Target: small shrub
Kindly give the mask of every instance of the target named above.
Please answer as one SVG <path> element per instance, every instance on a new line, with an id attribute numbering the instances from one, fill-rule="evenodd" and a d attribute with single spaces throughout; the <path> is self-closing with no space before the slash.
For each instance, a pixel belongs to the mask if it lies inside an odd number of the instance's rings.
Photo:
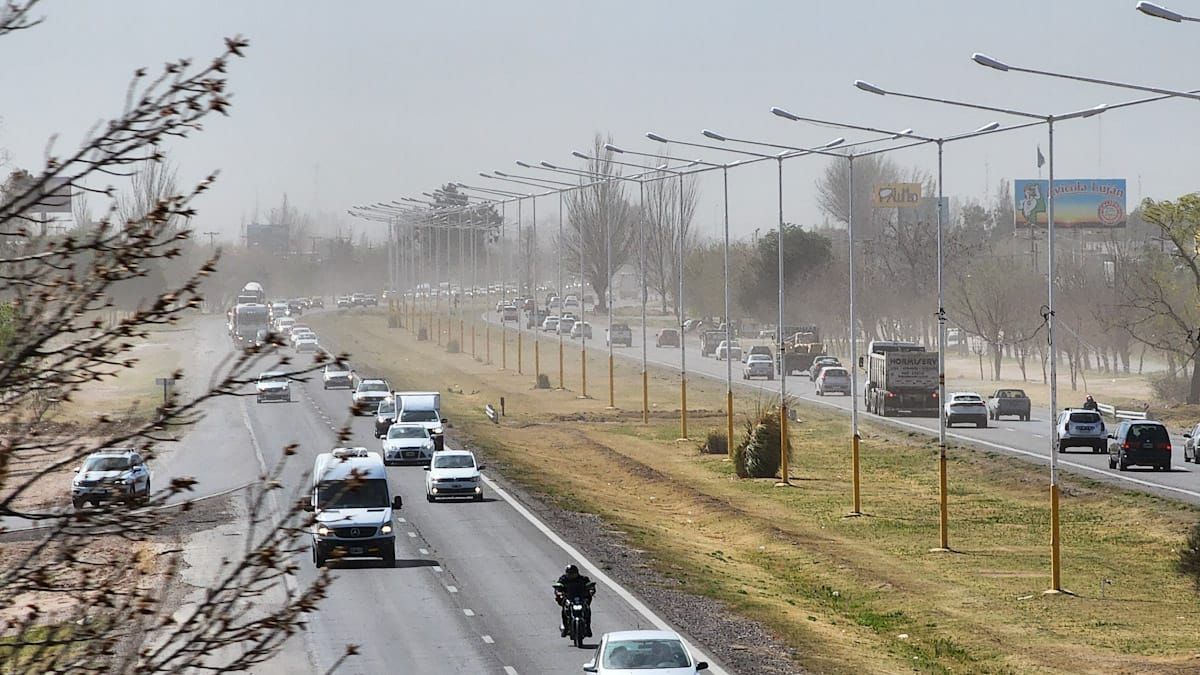
<path id="1" fill-rule="evenodd" d="M 778 405 L 772 404 L 764 405 L 761 401 L 757 406 L 755 412 L 746 422 L 746 436 L 738 446 L 735 455 L 735 462 L 739 462 L 739 477 L 770 478 L 779 474 L 781 461 L 780 444 L 781 434 Z M 790 443 L 787 451 L 791 452 Z"/>
<path id="2" fill-rule="evenodd" d="M 700 447 L 701 454 L 728 454 L 729 450 L 726 435 L 723 431 L 714 428 L 707 431 L 705 442 Z"/>
<path id="3" fill-rule="evenodd" d="M 551 387 L 550 382 L 548 375 L 539 372 L 536 379 L 536 383 L 535 387 L 538 389 L 548 389 Z"/>
<path id="4" fill-rule="evenodd" d="M 1152 391 L 1155 397 L 1162 401 L 1172 403 L 1186 403 L 1190 385 L 1189 378 L 1185 377 L 1174 376 L 1168 372 L 1151 374 L 1148 379 Z"/>
<path id="5" fill-rule="evenodd" d="M 746 467 L 745 459 L 744 444 L 738 444 L 731 449 L 731 461 L 733 462 L 736 475 L 740 478 L 744 479 L 750 477 Z"/>
<path id="6" fill-rule="evenodd" d="M 460 346 L 457 340 L 451 339 L 447 341 L 446 350 L 447 352 L 453 354 L 459 353 L 460 349 Z"/>
<path id="7" fill-rule="evenodd" d="M 1198 592 L 1200 592 L 1200 522 L 1197 522 L 1190 530 L 1184 546 L 1180 548 L 1176 571 L 1192 580 Z"/>

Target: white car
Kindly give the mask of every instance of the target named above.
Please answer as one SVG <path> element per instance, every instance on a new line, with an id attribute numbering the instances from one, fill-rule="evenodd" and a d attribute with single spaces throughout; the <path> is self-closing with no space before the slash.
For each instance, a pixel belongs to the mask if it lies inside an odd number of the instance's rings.
<path id="1" fill-rule="evenodd" d="M 444 497 L 470 497 L 477 501 L 483 500 L 480 470 L 486 467 L 477 464 L 473 453 L 465 450 L 443 450 L 434 453 L 426 470 L 426 498 L 430 503 Z"/>
<path id="2" fill-rule="evenodd" d="M 290 317 L 285 317 L 276 318 L 274 327 L 276 332 L 285 335 L 290 335 L 291 331 L 295 324 L 295 319 Z"/>
<path id="3" fill-rule="evenodd" d="M 297 341 L 294 346 L 295 350 L 299 353 L 314 353 L 320 351 L 320 346 L 314 335 L 310 338 L 303 338 Z"/>
<path id="4" fill-rule="evenodd" d="M 409 462 L 414 463 L 428 463 L 435 451 L 433 439 L 425 425 L 418 423 L 394 423 L 389 428 L 382 442 L 384 462 L 389 465 Z"/>
<path id="5" fill-rule="evenodd" d="M 754 377 L 763 377 L 769 380 L 774 380 L 774 363 L 770 356 L 763 354 L 752 354 L 746 362 L 746 364 L 743 368 L 743 378 L 748 380 Z"/>
<path id="6" fill-rule="evenodd" d="M 719 343 L 715 353 L 716 360 L 724 360 L 728 359 L 741 361 L 742 349 L 740 345 L 736 340 L 729 343 L 723 340 Z"/>
<path id="7" fill-rule="evenodd" d="M 542 324 L 542 328 L 543 332 L 556 332 L 560 318 L 554 314 L 545 318 Z"/>
<path id="8" fill-rule="evenodd" d="M 323 388 L 327 390 L 334 387 L 343 388 L 353 388 L 353 373 L 348 367 L 334 363 L 330 363 L 325 366 L 322 376 Z"/>
<path id="9" fill-rule="evenodd" d="M 556 334 L 570 336 L 571 329 L 574 327 L 576 321 L 574 317 L 568 316 L 562 316 L 559 321 L 556 328 Z"/>
<path id="10" fill-rule="evenodd" d="M 670 631 L 648 630 L 632 630 L 607 633 L 603 635 L 591 661 L 583 666 L 583 672 L 613 675 L 624 675 L 635 671 L 639 674 L 681 675 L 697 673 L 708 669 L 708 663 L 695 660 L 678 634 Z"/>
<path id="11" fill-rule="evenodd" d="M 956 423 L 974 422 L 977 428 L 986 428 L 988 424 L 988 412 L 985 401 L 978 393 L 970 392 L 955 392 L 949 394 L 945 407 L 946 427 L 950 427 Z"/>
<path id="12" fill-rule="evenodd" d="M 260 374 L 256 384 L 257 403 L 262 403 L 269 400 L 291 402 L 290 383 L 285 373 L 276 371 L 270 371 Z"/>
<path id="13" fill-rule="evenodd" d="M 307 328 L 302 331 L 299 331 L 293 328 L 289 337 L 290 342 L 294 347 L 300 340 L 305 339 L 316 340 L 317 338 L 316 333 Z"/>
<path id="14" fill-rule="evenodd" d="M 360 380 L 352 396 L 352 401 L 356 414 L 373 415 L 377 410 L 379 402 L 389 397 L 392 392 L 389 383 L 383 379 L 374 378 Z"/>

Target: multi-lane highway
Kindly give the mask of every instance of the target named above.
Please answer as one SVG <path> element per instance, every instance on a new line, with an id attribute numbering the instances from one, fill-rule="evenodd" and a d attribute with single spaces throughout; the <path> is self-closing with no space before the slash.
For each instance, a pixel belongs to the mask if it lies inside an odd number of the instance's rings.
<path id="1" fill-rule="evenodd" d="M 1182 460 L 1182 438 L 1174 438 L 1173 469 L 1168 472 L 1156 472 L 1146 468 L 1132 468 L 1124 472 L 1108 468 L 1107 454 L 1093 454 L 1082 449 L 1071 449 L 1059 455 L 1059 466 L 1065 470 L 1108 481 L 1132 489 L 1144 490 L 1193 503 L 1200 503 L 1200 471 Z M 958 443 L 1003 452 L 1048 465 L 1050 453 L 1050 433 L 1049 410 L 1034 408 L 1029 422 L 1006 419 L 990 423 L 987 429 L 953 427 L 947 437 Z M 711 357 L 701 357 L 697 336 L 689 332 L 686 337 L 688 379 L 700 377 L 724 382 L 726 375 L 726 363 Z M 839 396 L 818 397 L 807 375 L 787 378 L 787 394 L 810 403 L 849 413 L 852 403 L 851 398 Z M 678 371 L 680 364 L 680 349 L 673 347 L 655 347 L 653 329 L 648 329 L 646 360 L 652 366 Z M 874 415 L 866 415 L 872 422 L 883 423 L 899 428 L 937 435 L 939 421 L 935 418 L 892 417 L 885 418 Z M 778 393 L 780 381 L 746 380 L 741 379 L 741 364 L 736 361 L 733 365 L 734 388 L 751 387 L 770 393 Z M 616 347 L 613 353 L 619 357 L 640 361 L 642 354 L 640 321 L 632 320 L 627 322 L 633 329 L 634 339 L 632 348 Z M 604 316 L 586 318 L 593 326 L 595 339 L 589 341 L 589 350 L 607 350 L 603 336 L 607 323 Z M 497 320 L 494 312 L 483 315 L 488 322 Z M 577 347 L 580 340 L 566 340 L 567 344 Z M 955 390 L 952 382 L 947 385 L 950 392 Z"/>
<path id="2" fill-rule="evenodd" d="M 653 628 L 659 621 L 634 597 L 618 587 L 540 523 L 493 480 L 486 482 L 484 502 L 425 502 L 424 473 L 420 466 L 388 468 L 392 492 L 405 498 L 397 526 L 397 564 L 388 570 L 373 562 L 335 564 L 333 589 L 310 620 L 305 632 L 287 644 L 281 659 L 289 664 L 305 658 L 314 672 L 324 672 L 338 657 L 347 643 L 359 644 L 359 654 L 343 668 L 346 673 L 577 673 L 592 651 L 574 649 L 558 632 L 558 616 L 551 585 L 568 562 L 578 562 L 585 573 L 600 581 L 593 612 L 594 633 L 631 628 Z M 345 390 L 324 390 L 318 378 L 293 390 L 294 403 L 256 404 L 252 397 L 237 401 L 238 414 L 226 423 L 241 428 L 223 452 L 253 457 L 271 467 L 286 444 L 301 443 L 300 454 L 289 463 L 284 480 L 291 487 L 301 485 L 315 455 L 335 445 L 335 430 L 345 423 L 351 395 Z M 373 437 L 373 417 L 352 418 L 353 444 L 376 450 L 381 443 Z M 299 584 L 311 581 L 317 573 L 310 560 L 302 560 Z"/>

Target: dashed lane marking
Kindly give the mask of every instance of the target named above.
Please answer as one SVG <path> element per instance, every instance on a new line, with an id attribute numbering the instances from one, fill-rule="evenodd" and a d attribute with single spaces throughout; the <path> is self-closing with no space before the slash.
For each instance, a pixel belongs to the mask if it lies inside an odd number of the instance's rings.
<path id="1" fill-rule="evenodd" d="M 518 675 L 516 669 L 510 666 L 505 666 L 504 669 L 506 675 Z"/>
<path id="2" fill-rule="evenodd" d="M 494 639 L 489 635 L 484 635 L 482 636 L 481 636 L 483 641 L 488 644 L 494 644 Z"/>
<path id="3" fill-rule="evenodd" d="M 448 585 L 445 587 L 449 593 L 457 593 L 458 591 L 457 587 L 452 585 Z"/>
<path id="4" fill-rule="evenodd" d="M 408 531 L 407 534 L 410 538 L 414 538 L 417 536 L 415 532 Z"/>
<path id="5" fill-rule="evenodd" d="M 475 616 L 475 614 L 472 609 L 467 608 L 463 608 L 462 612 L 463 610 L 464 615 L 470 617 Z"/>
<path id="6" fill-rule="evenodd" d="M 429 551 L 428 550 L 424 548 L 419 548 L 421 549 L 418 549 L 421 555 L 429 555 Z"/>
<path id="7" fill-rule="evenodd" d="M 443 572 L 443 568 L 439 565 L 436 565 L 431 568 L 434 572 L 440 573 Z"/>

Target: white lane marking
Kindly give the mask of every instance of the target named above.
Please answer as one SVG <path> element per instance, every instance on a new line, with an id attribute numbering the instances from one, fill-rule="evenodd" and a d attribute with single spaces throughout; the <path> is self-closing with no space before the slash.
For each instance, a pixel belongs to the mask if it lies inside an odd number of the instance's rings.
<path id="1" fill-rule="evenodd" d="M 505 666 L 504 669 L 506 675 L 518 675 L 516 669 L 510 666 Z"/>
<path id="2" fill-rule="evenodd" d="M 489 635 L 482 635 L 481 637 L 484 642 L 488 644 L 492 644 L 494 643 L 494 639 Z"/>
<path id="3" fill-rule="evenodd" d="M 1044 438 L 1045 436 L 1041 434 L 1037 434 L 1035 433 L 1031 436 L 1038 438 Z"/>
<path id="4" fill-rule="evenodd" d="M 445 587 L 449 593 L 457 593 L 458 591 L 457 587 L 456 587 L 452 585 L 446 585 Z"/>
<path id="5" fill-rule="evenodd" d="M 415 532 L 408 531 L 407 534 L 410 538 L 414 538 L 417 536 Z"/>
<path id="6" fill-rule="evenodd" d="M 432 571 L 439 573 L 443 572 L 443 568 L 439 565 L 436 565 L 432 567 Z"/>
<path id="7" fill-rule="evenodd" d="M 421 548 L 417 550 L 419 550 L 420 554 L 425 555 L 429 555 L 429 554 L 428 550 L 424 548 Z"/>
<path id="8" fill-rule="evenodd" d="M 674 630 L 668 623 L 657 615 L 635 596 L 602 571 L 599 567 L 586 558 L 576 549 L 560 537 L 524 506 L 486 475 L 481 478 L 491 489 L 554 544 L 560 548 L 573 560 L 587 571 L 592 578 L 607 586 L 636 611 L 661 630 Z M 687 647 L 697 660 L 709 661 L 710 665 L 709 672 L 713 675 L 730 675 L 726 671 L 714 662 L 713 658 L 706 655 L 685 639 Z"/>
<path id="9" fill-rule="evenodd" d="M 403 517 L 397 517 L 397 521 L 400 522 L 407 522 L 405 518 Z"/>
<path id="10" fill-rule="evenodd" d="M 475 614 L 472 609 L 467 608 L 463 608 L 463 611 L 464 615 L 470 617 L 475 616 Z"/>

